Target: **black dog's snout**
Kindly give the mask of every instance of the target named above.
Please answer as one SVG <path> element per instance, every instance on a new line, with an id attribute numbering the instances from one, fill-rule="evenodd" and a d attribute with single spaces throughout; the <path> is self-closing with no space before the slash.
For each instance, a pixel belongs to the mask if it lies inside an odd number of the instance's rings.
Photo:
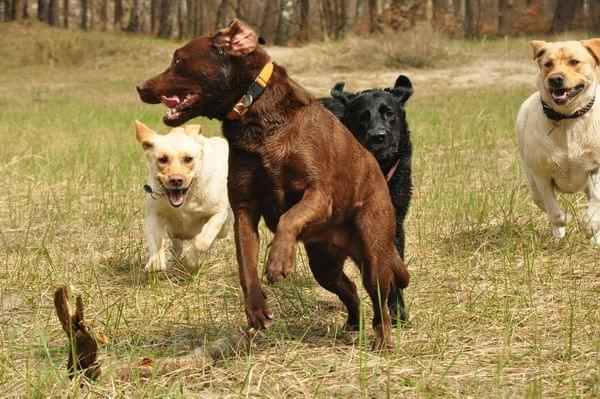
<path id="1" fill-rule="evenodd" d="M 145 89 L 145 84 L 143 83 L 138 85 L 137 84 L 136 88 L 139 94 L 142 95 Z"/>
<path id="2" fill-rule="evenodd" d="M 558 88 L 562 87 L 562 86 L 564 82 L 564 76 L 561 74 L 557 74 L 555 75 L 549 75 L 548 77 L 548 81 L 551 87 Z"/>
<path id="3" fill-rule="evenodd" d="M 386 134 L 386 132 L 382 131 L 377 131 L 369 133 L 369 136 L 370 140 L 376 143 L 380 144 L 385 142 Z"/>

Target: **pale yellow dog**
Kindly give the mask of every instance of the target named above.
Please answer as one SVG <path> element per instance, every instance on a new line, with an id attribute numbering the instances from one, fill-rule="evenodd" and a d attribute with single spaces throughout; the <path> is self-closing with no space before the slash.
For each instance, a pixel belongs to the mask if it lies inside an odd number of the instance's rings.
<path id="1" fill-rule="evenodd" d="M 516 137 L 521 156 L 524 171 L 529 183 L 533 200 L 538 207 L 547 213 L 553 236 L 563 238 L 566 233 L 566 226 L 570 218 L 560 207 L 555 192 L 569 193 L 584 192 L 588 200 L 588 208 L 581 221 L 587 235 L 595 244 L 600 244 L 600 91 L 599 84 L 600 74 L 600 38 L 591 40 L 556 42 L 532 41 L 533 57 L 539 66 L 537 85 L 539 91 L 530 96 L 521 106 L 516 120 Z"/>
<path id="2" fill-rule="evenodd" d="M 225 238 L 231 230 L 233 218 L 227 195 L 228 145 L 225 139 L 218 137 L 207 138 L 199 134 L 200 128 L 197 124 L 173 129 L 166 135 L 157 134 L 141 122 L 136 121 L 136 135 L 145 152 L 149 171 L 145 188 L 148 193 L 146 204 L 146 227 L 147 241 L 150 257 L 145 267 L 146 271 L 166 270 L 165 246 L 167 237 L 171 239 L 174 255 L 194 264 L 198 254 L 207 251 L 217 238 Z M 192 240 L 193 244 L 184 254 L 181 240 Z"/>

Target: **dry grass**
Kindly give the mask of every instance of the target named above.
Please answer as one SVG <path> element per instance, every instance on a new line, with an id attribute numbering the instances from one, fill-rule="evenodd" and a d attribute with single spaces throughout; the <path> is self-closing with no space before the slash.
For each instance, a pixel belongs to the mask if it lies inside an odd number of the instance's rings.
<path id="1" fill-rule="evenodd" d="M 173 43 L 110 36 L 104 44 L 141 53 L 99 57 L 78 65 L 23 64 L 5 59 L 0 81 L 0 187 L 0 384 L 3 396 L 53 397 L 80 396 L 157 397 L 231 396 L 290 397 L 501 397 L 600 396 L 600 280 L 599 249 L 588 244 L 575 221 L 563 243 L 550 239 L 545 219 L 530 201 L 516 157 L 512 126 L 518 105 L 532 90 L 532 85 L 513 81 L 465 88 L 429 87 L 423 74 L 407 113 L 413 130 L 415 196 L 407 223 L 409 267 L 413 277 L 407 293 L 411 317 L 410 327 L 396 332 L 397 349 L 390 353 L 373 353 L 367 349 L 373 334 L 369 326 L 370 302 L 364 299 L 365 326 L 359 334 L 340 330 L 345 316 L 339 301 L 317 286 L 308 271 L 304 255 L 299 250 L 295 274 L 281 284 L 266 288 L 276 319 L 273 327 L 256 338 L 250 354 L 235 355 L 213 365 L 202 363 L 146 380 L 138 376 L 122 380 L 116 370 L 124 362 L 137 363 L 144 355 L 160 358 L 188 352 L 196 346 L 236 332 L 245 322 L 231 239 L 217 244 L 196 272 L 174 271 L 150 277 L 140 271 L 147 258 L 143 233 L 143 156 L 135 141 L 132 121 L 138 118 L 159 129 L 162 108 L 140 104 L 133 87 L 137 82 L 164 67 Z M 83 385 L 65 378 L 66 345 L 52 306 L 52 293 L 58 283 L 67 283 L 83 294 L 89 316 L 111 340 L 103 352 L 105 375 L 97 382 Z M 575 214 L 582 213 L 583 199 L 578 196 L 564 198 L 565 207 Z M 12 48 L 3 40 L 0 52 L 26 53 L 30 47 Z M 360 86 L 390 84 L 377 74 Z M 60 41 L 64 32 L 47 29 L 39 33 Z M 19 27 L 0 25 L 0 36 L 5 37 Z M 217 123 L 201 120 L 211 134 L 219 132 Z M 293 75 L 301 82 L 312 79 L 312 71 Z M 68 32 L 78 42 L 95 36 Z M 493 59 L 500 44 L 492 43 L 488 56 Z M 263 234 L 262 249 L 268 244 L 269 233 Z M 477 44 L 477 51 L 485 52 L 486 45 Z"/>

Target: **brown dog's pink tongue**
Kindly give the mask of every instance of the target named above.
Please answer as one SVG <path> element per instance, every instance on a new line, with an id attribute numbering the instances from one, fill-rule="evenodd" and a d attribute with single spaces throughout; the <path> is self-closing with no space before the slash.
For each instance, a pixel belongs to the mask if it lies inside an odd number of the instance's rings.
<path id="1" fill-rule="evenodd" d="M 174 95 L 169 97 L 163 96 L 161 96 L 161 102 L 167 106 L 169 108 L 173 108 L 180 104 L 180 100 L 178 96 L 176 95 Z"/>

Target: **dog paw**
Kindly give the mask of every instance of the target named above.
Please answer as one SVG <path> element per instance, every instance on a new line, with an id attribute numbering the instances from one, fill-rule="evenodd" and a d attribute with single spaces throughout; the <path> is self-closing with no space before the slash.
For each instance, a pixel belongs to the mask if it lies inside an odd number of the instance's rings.
<path id="1" fill-rule="evenodd" d="M 203 237 L 199 237 L 194 240 L 194 246 L 196 250 L 200 253 L 202 253 L 207 252 L 210 248 L 212 246 L 213 242 L 205 239 Z"/>
<path id="2" fill-rule="evenodd" d="M 381 326 L 375 329 L 375 338 L 372 344 L 371 348 L 373 351 L 392 350 L 395 346 L 392 334 L 389 328 L 386 334 Z"/>
<path id="3" fill-rule="evenodd" d="M 272 323 L 273 315 L 266 301 L 266 296 L 262 290 L 258 289 L 248 295 L 245 299 L 245 310 L 249 327 L 256 329 L 256 330 L 268 328 Z"/>
<path id="4" fill-rule="evenodd" d="M 561 211 L 560 213 L 557 213 L 549 215 L 549 221 L 551 226 L 556 227 L 565 227 L 571 220 L 571 216 Z"/>
<path id="5" fill-rule="evenodd" d="M 266 268 L 267 281 L 272 284 L 280 281 L 289 275 L 293 270 L 293 245 L 289 245 L 286 243 L 279 243 L 281 241 L 273 240 L 267 261 Z"/>
<path id="6" fill-rule="evenodd" d="M 551 229 L 553 237 L 557 239 L 563 239 L 566 235 L 566 227 L 561 227 L 551 226 Z"/>
<path id="7" fill-rule="evenodd" d="M 163 256 L 161 259 L 161 257 L 157 255 L 155 256 L 151 256 L 148 262 L 144 268 L 145 272 L 150 272 L 163 271 L 167 269 L 166 261 Z"/>
<path id="8" fill-rule="evenodd" d="M 360 327 L 358 319 L 354 319 L 348 318 L 343 327 L 345 331 L 359 331 Z"/>
<path id="9" fill-rule="evenodd" d="M 583 219 L 582 222 L 585 231 L 586 237 L 592 239 L 592 241 L 598 237 L 599 239 L 600 237 L 600 220 L 598 220 L 590 218 L 586 215 Z"/>

